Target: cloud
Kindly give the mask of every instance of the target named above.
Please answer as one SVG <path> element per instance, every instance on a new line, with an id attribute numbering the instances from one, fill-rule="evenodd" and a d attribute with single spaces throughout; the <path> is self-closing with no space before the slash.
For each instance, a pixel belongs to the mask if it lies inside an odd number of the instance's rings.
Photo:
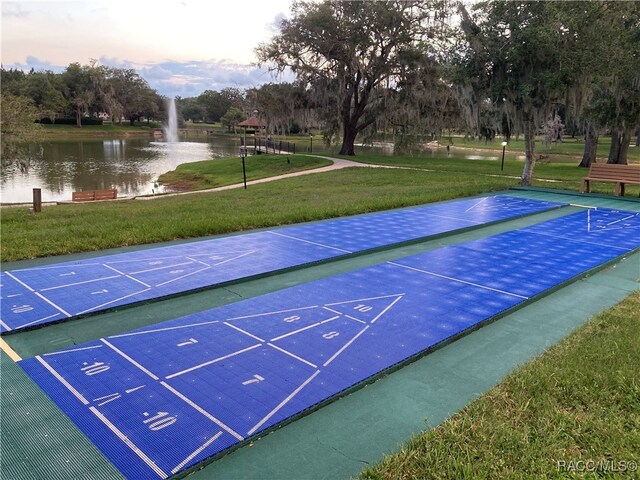
<path id="1" fill-rule="evenodd" d="M 115 58 L 101 57 L 98 64 L 114 68 L 133 69 L 149 83 L 150 87 L 156 90 L 159 94 L 170 97 L 180 96 L 184 98 L 197 96 L 206 90 L 214 90 L 219 91 L 227 87 L 235 87 L 241 89 L 259 87 L 263 84 L 282 81 L 291 82 L 295 79 L 294 74 L 287 72 L 276 79 L 267 69 L 248 64 L 236 63 L 226 60 L 187 61 L 183 62 L 169 61 L 154 63 L 140 63 Z M 24 63 L 4 64 L 3 69 L 19 69 L 27 72 L 33 69 L 37 71 L 49 70 L 58 73 L 63 72 L 67 66 L 55 65 L 48 61 L 40 59 L 34 56 L 28 56 Z"/>

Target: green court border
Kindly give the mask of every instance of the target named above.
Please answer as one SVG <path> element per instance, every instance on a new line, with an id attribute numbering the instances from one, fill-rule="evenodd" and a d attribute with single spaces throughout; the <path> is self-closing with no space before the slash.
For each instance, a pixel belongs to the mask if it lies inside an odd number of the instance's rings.
<path id="1" fill-rule="evenodd" d="M 366 465 L 425 427 L 424 418 L 429 418 L 428 425 L 432 427 L 465 405 L 468 401 L 497 383 L 512 369 L 555 343 L 603 309 L 616 303 L 638 288 L 638 271 L 640 254 L 636 253 L 612 267 L 577 281 L 448 345 L 357 391 L 254 442 L 212 463 L 189 477 L 194 479 L 283 478 L 344 478 L 356 474 Z M 351 259 L 347 265 L 329 264 L 236 285 L 233 290 L 215 289 L 237 300 L 334 274 L 336 269 L 345 271 L 453 243 L 479 238 L 526 225 L 528 219 L 510 220 L 507 225 L 497 225 L 444 238 Z M 36 471 L 5 448 L 2 465 L 3 471 L 12 459 L 19 462 L 1 478 L 80 478 L 70 475 L 57 477 L 20 476 L 20 472 L 32 474 Z M 17 384 L 21 384 L 22 407 L 30 408 L 28 400 L 34 396 L 44 396 L 17 367 Z M 608 197 L 604 199 L 573 195 L 583 205 L 587 197 L 593 206 L 638 210 Z M 567 201 L 565 194 L 545 191 L 518 191 L 516 196 Z M 31 461 L 59 467 L 62 475 L 67 467 L 54 455 L 40 455 Z M 79 457 L 96 462 L 107 461 L 90 445 Z M 45 396 L 44 408 L 53 408 L 53 418 L 66 418 Z M 61 435 L 85 438 L 72 424 Z M 47 349 L 65 348 L 55 336 L 49 340 Z M 115 476 L 86 477 L 91 478 L 121 478 L 117 472 Z M 548 213 L 533 215 L 541 222 Z M 3 392 L 4 411 L 0 418 L 7 416 L 5 397 Z M 582 299 L 579 306 L 574 305 L 576 294 Z M 5 337 L 11 344 L 18 338 Z M 132 314 L 131 308 L 119 314 Z M 25 346 L 16 345 L 19 354 Z M 37 403 L 30 412 L 39 411 Z M 9 407 L 10 418 L 16 414 Z M 201 300 L 210 305 L 211 298 Z M 33 423 L 24 426 L 34 429 Z M 204 297 L 214 292 L 203 292 Z"/>

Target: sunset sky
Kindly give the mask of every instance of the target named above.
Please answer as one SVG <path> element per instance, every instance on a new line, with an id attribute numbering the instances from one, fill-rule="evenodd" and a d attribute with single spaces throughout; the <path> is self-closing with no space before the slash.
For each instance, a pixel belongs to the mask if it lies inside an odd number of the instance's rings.
<path id="1" fill-rule="evenodd" d="M 254 49 L 259 43 L 267 41 L 275 34 L 280 20 L 288 14 L 292 0 L 168 0 L 154 1 L 144 0 L 2 1 L 2 64 L 5 69 L 12 68 L 61 71 L 71 62 L 86 64 L 92 59 L 110 67 L 135 68 L 161 95 L 189 97 L 198 95 L 207 89 L 219 90 L 225 87 L 249 88 L 277 80 L 264 68 L 259 69 L 251 63 L 256 62 Z"/>

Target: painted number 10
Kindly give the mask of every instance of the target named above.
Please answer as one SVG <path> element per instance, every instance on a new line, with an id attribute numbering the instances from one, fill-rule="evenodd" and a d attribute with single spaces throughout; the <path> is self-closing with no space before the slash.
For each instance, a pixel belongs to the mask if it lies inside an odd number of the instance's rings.
<path id="1" fill-rule="evenodd" d="M 168 416 L 168 412 L 157 412 L 157 414 L 143 421 L 144 425 L 145 423 L 149 429 L 153 431 L 157 431 L 169 426 L 176 422 L 177 418 L 173 416 Z M 145 411 L 144 416 L 148 416 L 150 414 Z"/>
<path id="2" fill-rule="evenodd" d="M 367 312 L 373 309 L 372 308 L 372 307 L 367 305 L 361 304 L 360 304 L 356 306 L 355 305 L 354 310 L 361 312 Z"/>

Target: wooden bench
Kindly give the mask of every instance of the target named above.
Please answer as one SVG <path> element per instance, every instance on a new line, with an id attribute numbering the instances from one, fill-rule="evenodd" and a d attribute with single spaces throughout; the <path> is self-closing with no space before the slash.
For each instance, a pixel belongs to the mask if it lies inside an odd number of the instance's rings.
<path id="1" fill-rule="evenodd" d="M 588 176 L 582 179 L 581 186 L 581 193 L 591 193 L 591 187 L 590 182 L 593 181 L 615 183 L 614 196 L 624 196 L 625 190 L 625 184 L 633 184 L 640 185 L 640 166 L 632 165 L 608 164 L 599 164 L 593 163 L 590 167 Z"/>
<path id="2" fill-rule="evenodd" d="M 75 192 L 72 193 L 72 201 L 77 202 L 85 201 L 108 200 L 117 198 L 117 189 L 109 189 L 107 190 L 90 190 Z"/>

